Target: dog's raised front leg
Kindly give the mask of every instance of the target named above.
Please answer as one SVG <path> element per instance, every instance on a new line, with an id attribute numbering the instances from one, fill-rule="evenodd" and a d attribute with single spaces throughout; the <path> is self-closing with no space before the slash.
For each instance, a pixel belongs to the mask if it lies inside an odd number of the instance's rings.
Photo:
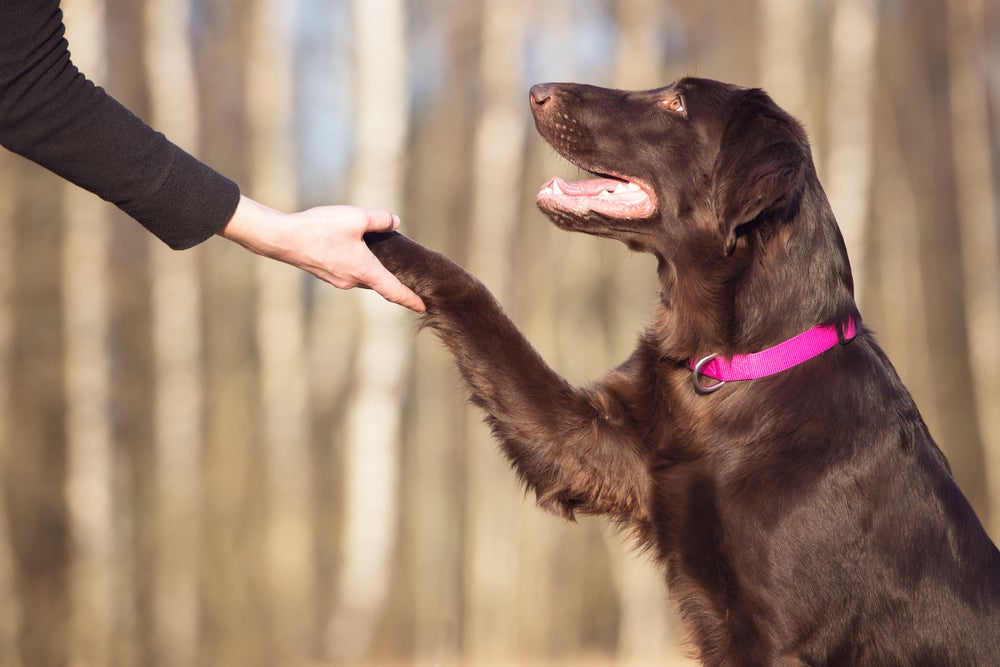
<path id="1" fill-rule="evenodd" d="M 472 401 L 486 411 L 493 433 L 523 480 L 535 491 L 540 506 L 572 519 L 575 511 L 608 515 L 641 530 L 647 519 L 647 473 L 639 431 L 627 399 L 627 383 L 612 371 L 608 381 L 588 388 L 574 388 L 555 372 L 539 356 L 482 283 L 451 260 L 396 233 L 366 235 L 365 240 L 382 263 L 423 299 L 427 307 L 422 325 L 433 329 L 451 352 L 471 394 Z"/>

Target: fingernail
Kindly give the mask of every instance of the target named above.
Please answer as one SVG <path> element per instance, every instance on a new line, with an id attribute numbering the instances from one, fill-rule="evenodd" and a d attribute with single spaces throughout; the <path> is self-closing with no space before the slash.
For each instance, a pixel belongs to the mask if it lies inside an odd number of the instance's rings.
<path id="1" fill-rule="evenodd" d="M 396 214 L 392 214 L 393 226 L 394 229 L 398 227 L 400 224 L 400 219 L 398 215 Z"/>

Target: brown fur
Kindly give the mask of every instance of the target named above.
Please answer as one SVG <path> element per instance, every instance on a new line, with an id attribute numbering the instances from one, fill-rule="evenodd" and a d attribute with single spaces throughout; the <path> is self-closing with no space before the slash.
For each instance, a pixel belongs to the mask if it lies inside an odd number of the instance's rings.
<path id="1" fill-rule="evenodd" d="M 428 311 L 423 321 L 451 350 L 475 404 L 483 409 L 502 450 L 543 507 L 570 519 L 577 513 L 602 514 L 626 526 L 656 555 L 703 664 L 715 666 L 772 665 L 967 666 L 1000 665 L 1000 556 L 958 488 L 908 393 L 869 330 L 862 327 L 856 339 L 774 377 L 730 384 L 708 396 L 694 390 L 687 360 L 713 352 L 729 355 L 762 350 L 818 324 L 859 320 L 844 243 L 812 163 L 803 127 L 759 91 L 690 77 L 661 89 L 629 92 L 572 84 L 548 84 L 532 88 L 531 105 L 540 135 L 583 170 L 639 182 L 655 199 L 655 213 L 638 218 L 568 210 L 540 194 L 539 204 L 559 227 L 614 238 L 657 257 L 662 299 L 630 359 L 588 387 L 573 387 L 546 365 L 478 280 L 451 261 L 397 234 L 367 237 L 378 258 L 424 299 Z"/>

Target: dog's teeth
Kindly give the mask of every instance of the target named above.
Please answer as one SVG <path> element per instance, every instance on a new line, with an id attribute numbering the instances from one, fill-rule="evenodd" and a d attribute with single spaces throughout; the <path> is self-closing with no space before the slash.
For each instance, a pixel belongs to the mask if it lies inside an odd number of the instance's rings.
<path id="1" fill-rule="evenodd" d="M 617 195 L 630 193 L 635 192 L 640 190 L 639 186 L 633 183 L 629 182 L 622 182 L 617 184 L 612 193 Z"/>
<path id="2" fill-rule="evenodd" d="M 563 194 L 559 186 L 558 181 L 553 181 L 550 189 L 550 193 L 559 195 Z"/>

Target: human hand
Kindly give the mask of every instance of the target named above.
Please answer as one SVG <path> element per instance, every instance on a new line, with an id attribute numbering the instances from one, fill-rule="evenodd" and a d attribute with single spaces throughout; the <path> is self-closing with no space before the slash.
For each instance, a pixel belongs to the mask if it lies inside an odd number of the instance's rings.
<path id="1" fill-rule="evenodd" d="M 343 205 L 318 207 L 295 213 L 284 213 L 264 206 L 242 195 L 235 213 L 220 234 L 256 254 L 293 265 L 341 289 L 360 286 L 369 287 L 389 301 L 405 306 L 417 312 L 423 312 L 425 307 L 421 298 L 405 286 L 376 259 L 362 239 L 363 233 L 394 231 L 399 225 L 399 218 L 386 209 L 372 209 Z"/>

